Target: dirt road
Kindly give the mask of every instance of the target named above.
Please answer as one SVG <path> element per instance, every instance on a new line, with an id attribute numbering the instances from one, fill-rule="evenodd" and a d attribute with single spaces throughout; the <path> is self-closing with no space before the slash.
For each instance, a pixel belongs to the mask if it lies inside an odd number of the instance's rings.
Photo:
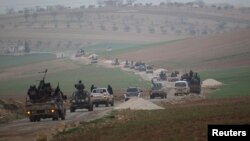
<path id="1" fill-rule="evenodd" d="M 49 140 L 53 134 L 54 134 L 60 130 L 62 130 L 66 127 L 76 126 L 81 121 L 90 121 L 101 117 L 105 115 L 112 110 L 112 107 L 100 107 L 98 108 L 94 108 L 94 112 L 89 112 L 86 110 L 77 110 L 76 112 L 72 113 L 68 112 L 67 110 L 66 120 L 62 121 L 63 120 L 53 121 L 50 119 L 46 119 L 42 120 L 39 122 L 30 122 L 27 118 L 19 120 L 14 121 L 6 124 L 0 125 L 0 141 L 33 141 L 40 136 L 47 136 Z"/>

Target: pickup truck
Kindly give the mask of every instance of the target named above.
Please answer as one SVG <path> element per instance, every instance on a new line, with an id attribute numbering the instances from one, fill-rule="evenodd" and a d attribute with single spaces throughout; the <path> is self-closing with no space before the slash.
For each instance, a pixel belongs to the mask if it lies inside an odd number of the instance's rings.
<path id="1" fill-rule="evenodd" d="M 88 111 L 93 111 L 93 104 L 89 94 L 87 91 L 80 91 L 78 90 L 74 92 L 73 93 L 71 97 L 70 104 L 71 102 L 70 108 L 70 112 L 75 112 L 76 109 L 88 109 Z"/>
<path id="2" fill-rule="evenodd" d="M 125 93 L 124 96 L 124 100 L 127 101 L 131 98 L 136 97 L 140 97 L 142 92 L 144 92 L 137 87 L 130 87 L 128 88 L 127 88 Z"/>
<path id="3" fill-rule="evenodd" d="M 167 93 L 163 86 L 162 87 L 162 83 L 154 83 L 154 85 L 151 89 L 150 95 L 150 99 L 154 99 L 155 97 L 159 97 L 163 99 L 163 98 L 167 98 Z"/>
<path id="4" fill-rule="evenodd" d="M 176 81 L 174 85 L 175 89 L 175 95 L 183 94 L 187 94 L 186 95 L 190 93 L 190 89 L 187 81 Z"/>
<path id="5" fill-rule="evenodd" d="M 26 101 L 25 110 L 26 110 L 26 114 L 29 118 L 31 122 L 39 121 L 42 119 L 48 118 L 52 118 L 53 120 L 57 120 L 60 118 L 63 120 L 65 120 L 66 112 L 66 108 L 65 103 L 66 97 L 61 97 L 57 99 L 52 99 L 52 98 L 46 101 L 35 103 L 31 102 L 27 97 Z"/>
<path id="6" fill-rule="evenodd" d="M 97 89 L 93 89 L 90 96 L 91 96 L 92 101 L 95 106 L 96 107 L 97 107 L 101 104 L 103 104 L 107 107 L 108 107 L 110 103 L 111 106 L 114 106 L 114 99 L 113 95 L 108 92 L 107 88 L 95 88 Z"/>

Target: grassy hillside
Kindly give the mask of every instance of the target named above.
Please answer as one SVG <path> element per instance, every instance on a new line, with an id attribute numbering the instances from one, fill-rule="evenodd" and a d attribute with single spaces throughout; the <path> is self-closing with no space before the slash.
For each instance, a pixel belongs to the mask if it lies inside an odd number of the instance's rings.
<path id="1" fill-rule="evenodd" d="M 245 96 L 249 96 L 250 94 L 250 89 L 249 84 L 250 80 L 250 76 L 249 71 L 250 73 L 250 68 L 248 67 L 240 67 L 238 68 L 234 68 L 218 70 L 213 71 L 201 72 L 201 75 L 203 79 L 209 78 L 213 78 L 223 83 L 224 85 L 219 89 L 215 91 L 211 94 L 208 96 L 211 98 L 219 98 L 232 97 Z"/>
<path id="2" fill-rule="evenodd" d="M 125 88 L 131 86 L 136 86 L 144 88 L 148 87 L 149 83 L 142 80 L 137 76 L 131 73 L 122 71 L 122 70 L 116 68 L 110 69 L 112 68 L 105 68 L 94 65 L 85 65 L 76 63 L 72 61 L 65 59 L 67 60 L 63 60 L 64 64 L 63 67 L 72 66 L 78 66 L 76 67 L 63 70 L 60 66 L 56 67 L 57 63 L 63 63 L 59 60 L 52 63 L 45 65 L 48 70 L 48 74 L 46 78 L 46 81 L 51 83 L 53 87 L 57 87 L 56 86 L 59 81 L 60 86 L 64 93 L 71 94 L 74 90 L 74 84 L 81 80 L 86 86 L 88 91 L 92 83 L 93 84 L 99 87 L 107 87 L 108 83 L 112 85 L 114 90 L 120 92 Z M 32 84 L 38 84 L 39 80 L 42 78 L 43 74 L 39 74 L 32 71 L 32 65 L 28 65 L 31 69 L 30 74 L 32 75 L 26 75 L 22 77 L 0 80 L 0 95 L 11 95 L 9 94 L 17 95 L 21 95 L 26 94 L 28 87 Z M 36 63 L 33 64 L 36 66 Z M 44 67 L 44 65 L 40 67 Z"/>
<path id="3" fill-rule="evenodd" d="M 20 56 L 0 56 L 0 69 L 4 69 L 5 68 L 23 65 L 34 63 L 40 62 L 43 61 L 47 61 L 55 59 L 57 57 L 53 54 L 49 54 L 46 53 L 42 54 L 31 54 Z"/>
<path id="4" fill-rule="evenodd" d="M 115 42 L 109 43 L 101 43 L 87 47 L 86 49 L 87 51 L 95 53 L 101 56 L 106 58 L 111 59 L 115 57 L 119 58 L 119 55 L 125 53 L 129 53 L 145 49 L 151 48 L 155 48 L 159 47 L 159 46 L 164 44 L 164 45 L 176 42 L 184 39 L 176 39 L 178 40 L 173 40 L 169 41 L 159 42 L 147 44 L 143 43 L 141 44 L 123 43 L 113 43 Z M 112 51 L 107 51 L 108 47 L 110 49 L 112 49 Z"/>

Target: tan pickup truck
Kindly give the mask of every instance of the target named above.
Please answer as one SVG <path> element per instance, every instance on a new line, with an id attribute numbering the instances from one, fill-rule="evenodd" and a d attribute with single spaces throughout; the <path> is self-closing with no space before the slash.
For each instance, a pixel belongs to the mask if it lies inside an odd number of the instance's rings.
<path id="1" fill-rule="evenodd" d="M 95 88 L 97 89 L 93 89 L 91 93 L 91 97 L 92 101 L 95 106 L 96 107 L 97 107 L 101 104 L 103 104 L 107 107 L 108 107 L 110 103 L 111 106 L 114 106 L 114 98 L 112 94 L 109 94 L 108 90 L 106 89 L 108 88 Z"/>

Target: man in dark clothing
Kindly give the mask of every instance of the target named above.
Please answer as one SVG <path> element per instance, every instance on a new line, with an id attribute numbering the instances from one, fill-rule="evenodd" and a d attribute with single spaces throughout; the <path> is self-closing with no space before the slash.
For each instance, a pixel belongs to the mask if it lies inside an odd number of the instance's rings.
<path id="1" fill-rule="evenodd" d="M 37 100 L 39 97 L 38 96 L 38 92 L 35 85 L 31 86 L 29 87 L 31 88 L 29 88 L 27 93 L 30 99 L 33 101 Z"/>
<path id="2" fill-rule="evenodd" d="M 79 83 L 75 85 L 75 88 L 80 91 L 82 91 L 86 88 L 85 87 L 81 80 L 79 80 Z"/>
<path id="3" fill-rule="evenodd" d="M 90 92 L 94 91 L 92 90 L 95 89 L 94 83 L 93 85 L 92 83 L 90 90 Z"/>
<path id="4" fill-rule="evenodd" d="M 113 94 L 113 90 L 111 86 L 112 85 L 108 85 L 107 89 L 109 93 L 109 94 Z"/>

